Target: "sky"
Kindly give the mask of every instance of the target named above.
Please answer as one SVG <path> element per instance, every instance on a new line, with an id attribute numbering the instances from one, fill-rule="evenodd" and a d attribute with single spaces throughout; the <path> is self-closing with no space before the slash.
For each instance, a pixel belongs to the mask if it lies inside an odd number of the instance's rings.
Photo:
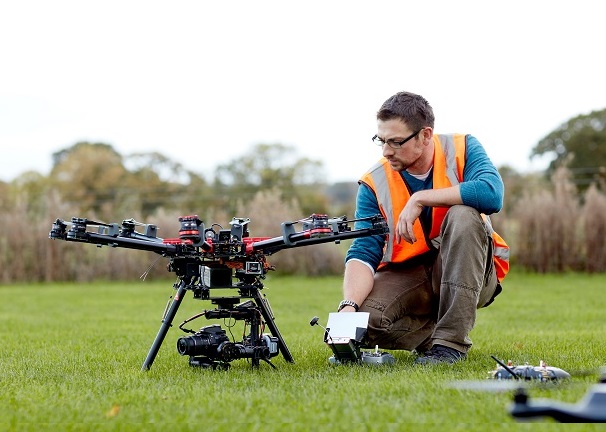
<path id="1" fill-rule="evenodd" d="M 292 162 L 305 157 L 322 162 L 329 182 L 356 181 L 382 153 L 370 140 L 376 132 L 376 113 L 383 101 L 400 90 L 422 94 L 434 108 L 436 133 L 469 133 L 478 138 L 495 164 L 526 172 L 545 169 L 549 158 L 529 158 L 538 141 L 570 118 L 606 108 L 604 25 L 606 3 L 593 0 L 557 1 L 383 1 L 331 0 L 285 1 L 142 1 L 138 0 L 70 1 L 0 0 L 0 181 L 10 181 L 30 169 L 47 175 L 52 165 L 52 154 L 82 141 L 107 143 L 124 155 L 139 152 L 159 152 L 211 180 L 216 166 L 253 156 L 254 145 L 279 143 L 293 147 Z"/>

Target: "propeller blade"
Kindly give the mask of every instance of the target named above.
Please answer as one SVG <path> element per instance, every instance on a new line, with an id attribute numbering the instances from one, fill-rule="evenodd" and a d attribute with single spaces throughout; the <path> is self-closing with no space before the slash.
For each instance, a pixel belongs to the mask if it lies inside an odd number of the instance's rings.
<path id="1" fill-rule="evenodd" d="M 521 389 L 526 388 L 526 385 L 519 381 L 513 380 L 463 380 L 451 382 L 448 386 L 451 388 L 459 390 L 478 391 L 496 393 L 509 392 Z"/>

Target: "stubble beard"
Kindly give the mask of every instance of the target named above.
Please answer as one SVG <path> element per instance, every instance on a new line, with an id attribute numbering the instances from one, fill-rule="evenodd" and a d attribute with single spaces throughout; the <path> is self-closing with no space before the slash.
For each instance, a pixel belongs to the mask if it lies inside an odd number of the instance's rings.
<path id="1" fill-rule="evenodd" d="M 410 162 L 399 160 L 394 160 L 393 162 L 388 160 L 392 169 L 399 172 L 403 171 L 407 169 L 412 165 Z"/>

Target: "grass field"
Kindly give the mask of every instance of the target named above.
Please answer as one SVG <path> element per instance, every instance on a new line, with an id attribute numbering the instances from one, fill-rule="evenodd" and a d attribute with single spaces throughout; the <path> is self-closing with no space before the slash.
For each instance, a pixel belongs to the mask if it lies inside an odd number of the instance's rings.
<path id="1" fill-rule="evenodd" d="M 477 324 L 471 335 L 475 343 L 467 361 L 452 366 L 414 367 L 412 354 L 395 350 L 396 364 L 389 366 L 347 365 L 337 366 L 329 364 L 330 349 L 322 342 L 323 330 L 308 323 L 316 314 L 324 325 L 340 299 L 340 278 L 269 277 L 264 290 L 276 316 L 276 322 L 296 362 L 292 365 L 279 356 L 273 359 L 276 371 L 263 362 L 258 369 L 252 369 L 246 359 L 234 361 L 229 371 L 216 371 L 193 368 L 175 351 L 176 340 L 183 334 L 176 325 L 212 304 L 186 297 L 150 371 L 141 371 L 141 365 L 160 326 L 161 317 L 172 290 L 172 281 L 121 283 L 18 285 L 0 287 L 0 429 L 11 430 L 203 430 L 413 430 L 421 423 L 441 424 L 449 430 L 510 430 L 513 426 L 526 430 L 552 430 L 557 426 L 549 422 L 517 425 L 507 412 L 511 393 L 485 393 L 453 389 L 450 384 L 456 380 L 485 379 L 495 365 L 490 355 L 520 363 L 538 364 L 541 359 L 575 374 L 569 383 L 531 388 L 531 396 L 576 403 L 597 379 L 597 369 L 606 364 L 606 275 L 533 275 L 512 273 L 505 282 L 503 294 L 490 307 L 479 311 Z M 187 327 L 196 329 L 212 322 L 201 318 Z M 580 425 L 577 430 L 599 430 L 593 425 Z"/>

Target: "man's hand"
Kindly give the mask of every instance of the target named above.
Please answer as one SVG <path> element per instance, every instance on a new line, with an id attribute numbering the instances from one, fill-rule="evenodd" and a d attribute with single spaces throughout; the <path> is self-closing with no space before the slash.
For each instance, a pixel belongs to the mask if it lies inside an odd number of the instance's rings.
<path id="1" fill-rule="evenodd" d="M 399 243 L 403 240 L 411 244 L 417 241 L 417 239 L 414 233 L 413 228 L 414 223 L 419 217 L 423 209 L 423 205 L 419 203 L 416 199 L 417 194 L 413 194 L 400 214 L 396 225 L 395 234 L 395 242 Z"/>
<path id="2" fill-rule="evenodd" d="M 449 207 L 454 205 L 463 204 L 460 192 L 460 185 L 449 187 L 447 188 L 422 190 L 412 194 L 399 216 L 395 231 L 395 240 L 398 244 L 402 239 L 411 244 L 417 241 L 413 231 L 413 224 L 419 217 L 424 207 Z"/>

